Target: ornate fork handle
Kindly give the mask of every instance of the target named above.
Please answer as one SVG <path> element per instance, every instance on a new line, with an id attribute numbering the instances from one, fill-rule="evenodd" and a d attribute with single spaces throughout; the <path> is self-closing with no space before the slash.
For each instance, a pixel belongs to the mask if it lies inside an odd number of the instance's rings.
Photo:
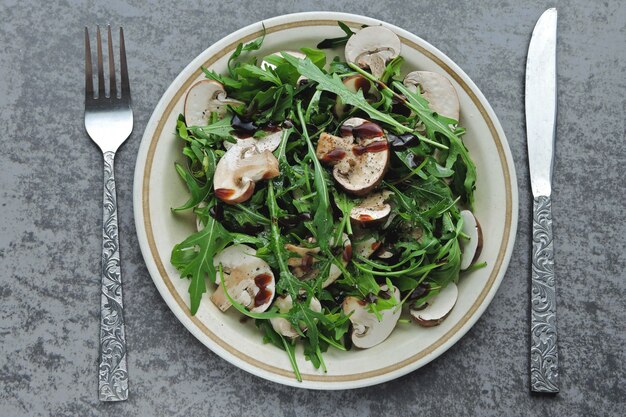
<path id="1" fill-rule="evenodd" d="M 532 259 L 531 308 L 531 346 L 530 355 L 531 387 L 532 391 L 554 393 L 559 392 L 559 384 L 556 315 L 556 303 L 554 265 L 551 200 L 550 196 L 540 196 L 534 199 Z"/>
<path id="2" fill-rule="evenodd" d="M 101 401 L 119 401 L 128 399 L 128 379 L 123 308 L 117 212 L 117 202 L 114 172 L 114 152 L 104 152 L 103 236 L 102 257 L 101 323 L 100 334 L 99 385 L 99 396 Z"/>

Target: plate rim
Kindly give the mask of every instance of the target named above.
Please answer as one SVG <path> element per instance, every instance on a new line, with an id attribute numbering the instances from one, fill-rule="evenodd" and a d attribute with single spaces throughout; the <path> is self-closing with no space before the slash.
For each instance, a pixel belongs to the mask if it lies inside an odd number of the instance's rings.
<path id="1" fill-rule="evenodd" d="M 518 217 L 518 193 L 516 172 L 508 142 L 498 119 L 486 98 L 465 72 L 446 55 L 415 34 L 381 20 L 355 14 L 328 12 L 303 12 L 283 15 L 257 22 L 242 28 L 219 40 L 204 50 L 185 67 L 168 87 L 156 106 L 146 126 L 137 155 L 133 189 L 135 222 L 140 249 L 150 275 L 161 296 L 180 322 L 202 343 L 219 356 L 243 370 L 271 381 L 300 388 L 321 389 L 350 389 L 373 385 L 395 379 L 427 364 L 445 352 L 469 331 L 491 303 L 508 267 L 516 237 Z M 477 299 L 456 325 L 425 349 L 400 362 L 373 371 L 337 376 L 303 374 L 303 382 L 298 382 L 291 373 L 279 368 L 267 365 L 238 351 L 225 343 L 196 318 L 190 315 L 188 307 L 171 286 L 170 278 L 164 269 L 153 241 L 148 238 L 152 231 L 147 229 L 150 223 L 149 200 L 149 170 L 156 145 L 162 133 L 157 127 L 164 125 L 166 119 L 162 117 L 185 89 L 185 84 L 191 84 L 200 73 L 200 66 L 210 61 L 214 62 L 231 51 L 238 42 L 246 42 L 258 37 L 263 24 L 269 33 L 304 25 L 313 26 L 338 20 L 346 21 L 355 24 L 384 24 L 400 36 L 405 43 L 426 55 L 458 82 L 476 105 L 494 138 L 505 179 L 506 200 L 505 217 L 507 222 L 494 268 Z"/>

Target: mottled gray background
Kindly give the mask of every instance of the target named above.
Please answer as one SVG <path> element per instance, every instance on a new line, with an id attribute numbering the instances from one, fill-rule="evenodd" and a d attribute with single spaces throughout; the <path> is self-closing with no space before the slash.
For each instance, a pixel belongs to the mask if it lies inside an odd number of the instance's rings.
<path id="1" fill-rule="evenodd" d="M 626 244 L 624 168 L 626 161 L 624 125 L 625 116 L 626 4 L 622 1 L 492 1 L 471 4 L 454 1 L 292 1 L 166 1 L 160 0 L 58 1 L 50 2 L 1 0 L 0 5 L 0 319 L 0 416 L 164 416 L 183 415 L 228 416 L 404 416 L 413 415 L 530 416 L 622 415 L 626 406 L 624 379 Z M 210 44 L 242 26 L 280 14 L 311 10 L 341 10 L 380 18 L 416 33 L 449 55 L 478 84 L 498 115 L 511 145 L 520 186 L 520 225 L 511 265 L 499 291 L 486 313 L 463 339 L 435 362 L 405 377 L 380 386 L 353 391 L 319 392 L 288 388 L 256 378 L 219 359 L 187 332 L 165 305 L 147 273 L 138 246 L 132 214 L 132 184 L 135 159 L 143 129 L 161 94 L 184 66 Z M 101 197 L 101 156 L 83 130 L 83 26 L 99 23 L 125 26 L 135 114 L 135 131 L 118 154 L 117 169 L 131 392 L 126 403 L 98 403 L 96 372 L 99 308 Z M 562 392 L 555 398 L 529 394 L 528 367 L 529 218 L 530 198 L 524 128 L 523 85 L 526 51 L 533 25 L 545 8 L 559 6 L 559 95 L 558 140 L 554 180 L 554 203 Z"/>

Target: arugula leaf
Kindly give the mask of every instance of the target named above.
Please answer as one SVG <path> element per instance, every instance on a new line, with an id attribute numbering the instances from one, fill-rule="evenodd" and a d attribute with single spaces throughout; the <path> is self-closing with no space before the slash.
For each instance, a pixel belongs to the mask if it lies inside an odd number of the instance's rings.
<path id="1" fill-rule="evenodd" d="M 304 47 L 299 49 L 305 54 L 307 58 L 311 60 L 314 65 L 321 69 L 325 68 L 326 62 L 326 55 L 322 50 Z"/>
<path id="2" fill-rule="evenodd" d="M 407 106 L 416 113 L 425 126 L 429 136 L 434 137 L 438 132 L 450 140 L 451 146 L 447 160 L 446 168 L 452 168 L 459 156 L 466 168 L 465 178 L 463 182 L 465 190 L 465 199 L 471 207 L 473 204 L 473 192 L 475 188 L 476 174 L 476 169 L 467 149 L 463 143 L 460 137 L 448 126 L 456 121 L 444 117 L 435 113 L 430 109 L 424 99 L 417 94 L 410 91 L 400 82 L 395 81 L 391 84 L 408 99 Z"/>
<path id="3" fill-rule="evenodd" d="M 352 70 L 348 65 L 346 62 L 342 61 L 341 60 L 338 56 L 335 56 L 329 65 L 329 73 L 335 73 L 339 75 L 347 74 L 352 72 Z"/>
<path id="4" fill-rule="evenodd" d="M 236 61 L 243 52 L 247 52 L 254 51 L 260 49 L 265 37 L 266 33 L 265 28 L 263 24 L 263 31 L 262 36 L 247 44 L 239 43 L 234 52 L 230 56 L 227 64 L 229 72 L 231 76 L 235 77 L 235 68 L 237 68 L 238 64 Z"/>
<path id="5" fill-rule="evenodd" d="M 338 20 L 338 25 L 346 34 L 345 36 L 333 38 L 325 39 L 317 44 L 317 49 L 328 49 L 333 48 L 347 44 L 347 40 L 355 33 L 344 23 Z M 366 27 L 365 25 L 362 27 Z"/>
<path id="6" fill-rule="evenodd" d="M 213 257 L 233 241 L 233 237 L 217 220 L 209 216 L 205 227 L 201 231 L 194 233 L 182 242 L 174 246 L 171 255 L 170 262 L 180 271 L 181 277 L 190 278 L 191 280 L 188 291 L 190 295 L 191 307 L 190 306 L 191 314 L 195 315 L 199 307 L 202 296 L 206 291 L 206 285 L 205 280 L 207 276 L 211 279 L 215 279 L 216 275 L 216 271 L 213 265 Z"/>
<path id="7" fill-rule="evenodd" d="M 224 140 L 236 142 L 231 133 L 233 129 L 231 125 L 233 115 L 229 114 L 221 119 L 210 120 L 208 125 L 204 126 L 193 126 L 187 127 L 191 132 L 195 138 L 205 142 L 202 144 L 207 145 L 216 143 L 220 144 Z"/>
<path id="8" fill-rule="evenodd" d="M 265 70 L 255 65 L 245 64 L 236 69 L 236 73 L 241 77 L 246 78 L 256 78 L 261 81 L 269 82 L 274 84 L 277 86 L 281 86 L 282 82 L 272 69 L 268 67 Z"/>
<path id="9" fill-rule="evenodd" d="M 176 208 L 171 208 L 174 212 L 187 210 L 196 206 L 206 199 L 210 192 L 213 184 L 212 179 L 214 175 L 208 175 L 206 181 L 203 185 L 199 185 L 197 179 L 193 176 L 180 164 L 176 163 L 175 166 L 176 171 L 186 184 L 189 192 L 191 195 L 187 202 Z"/>
<path id="10" fill-rule="evenodd" d="M 206 78 L 220 82 L 222 84 L 226 87 L 230 88 L 237 89 L 241 88 L 242 83 L 233 78 L 227 76 L 221 75 L 212 70 L 210 70 L 202 66 L 201 68 L 204 73 Z"/>
<path id="11" fill-rule="evenodd" d="M 361 89 L 354 93 L 346 88 L 337 74 L 327 75 L 320 69 L 308 58 L 303 59 L 299 59 L 283 53 L 283 57 L 291 64 L 298 69 L 299 73 L 311 80 L 317 82 L 317 88 L 326 91 L 334 93 L 341 99 L 343 103 L 354 106 L 367 113 L 371 118 L 387 124 L 399 132 L 411 132 L 413 129 L 402 124 L 394 119 L 391 115 L 381 112 L 368 103 L 364 97 Z"/>
<path id="12" fill-rule="evenodd" d="M 328 238 L 331 234 L 334 223 L 332 215 L 326 177 L 326 171 L 322 168 L 308 134 L 306 125 L 302 111 L 301 102 L 297 102 L 297 112 L 302 128 L 302 134 L 306 141 L 308 149 L 308 155 L 312 162 L 314 167 L 314 183 L 317 194 L 317 200 L 318 202 L 313 220 L 313 225 L 316 231 L 316 238 L 322 252 L 329 252 L 329 240 Z"/>
<path id="13" fill-rule="evenodd" d="M 387 64 L 383 73 L 380 78 L 380 82 L 387 83 L 391 79 L 400 76 L 401 71 L 401 67 L 404 62 L 404 58 L 402 56 L 398 56 L 393 59 Z"/>

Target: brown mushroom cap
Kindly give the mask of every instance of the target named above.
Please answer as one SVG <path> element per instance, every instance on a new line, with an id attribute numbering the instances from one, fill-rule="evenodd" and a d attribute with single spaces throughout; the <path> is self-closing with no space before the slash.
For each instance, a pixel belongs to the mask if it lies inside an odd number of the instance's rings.
<path id="1" fill-rule="evenodd" d="M 410 91 L 415 92 L 419 86 L 421 94 L 429 103 L 429 107 L 434 111 L 443 116 L 459 121 L 460 113 L 460 105 L 458 95 L 455 88 L 446 77 L 437 73 L 426 71 L 413 71 L 405 76 L 403 83 Z"/>
<path id="2" fill-rule="evenodd" d="M 401 48 L 401 42 L 398 36 L 392 31 L 382 26 L 370 26 L 360 30 L 349 38 L 345 47 L 345 55 L 347 62 L 353 63 L 362 68 L 369 68 L 373 75 L 378 78 L 383 74 L 386 63 L 400 54 Z"/>
<path id="3" fill-rule="evenodd" d="M 221 264 L 224 276 L 224 283 L 231 298 L 254 312 L 263 312 L 269 307 L 274 296 L 275 286 L 275 280 L 272 270 L 265 261 L 255 256 L 255 250 L 247 245 L 237 244 L 226 248 L 213 258 L 213 263 L 216 268 Z M 225 311 L 232 305 L 221 284 L 221 279 L 218 273 L 214 281 L 219 284 L 210 299 L 220 310 Z"/>
<path id="4" fill-rule="evenodd" d="M 388 142 L 383 130 L 379 125 L 361 118 L 350 118 L 340 128 L 342 136 L 338 137 L 325 132 L 321 134 L 317 144 L 316 155 L 321 162 L 333 166 L 333 175 L 338 184 L 347 192 L 359 196 L 364 196 L 380 184 L 387 170 L 390 157 Z"/>
<path id="5" fill-rule="evenodd" d="M 428 301 L 426 306 L 418 309 L 410 309 L 410 313 L 413 319 L 420 325 L 424 327 L 432 327 L 438 325 L 450 314 L 456 303 L 458 296 L 458 287 L 452 282 L 445 287 L 435 296 Z"/>
<path id="6" fill-rule="evenodd" d="M 357 205 L 352 208 L 350 215 L 351 220 L 363 226 L 377 224 L 384 221 L 388 217 L 391 212 L 391 206 L 386 202 L 392 192 L 385 190 L 384 191 L 372 194 L 366 198 Z"/>
<path id="7" fill-rule="evenodd" d="M 211 113 L 215 111 L 221 118 L 226 114 L 228 105 L 234 106 L 244 104 L 240 101 L 227 98 L 224 86 L 219 82 L 212 80 L 201 80 L 193 85 L 189 90 L 185 98 L 184 111 L 185 119 L 187 126 L 206 126 Z"/>
<path id="8" fill-rule="evenodd" d="M 229 149 L 219 161 L 216 167 L 213 182 L 216 197 L 228 204 L 235 204 L 248 200 L 252 195 L 254 191 L 256 181 L 273 178 L 279 175 L 278 159 L 269 151 L 258 152 L 254 146 L 234 146 Z"/>

